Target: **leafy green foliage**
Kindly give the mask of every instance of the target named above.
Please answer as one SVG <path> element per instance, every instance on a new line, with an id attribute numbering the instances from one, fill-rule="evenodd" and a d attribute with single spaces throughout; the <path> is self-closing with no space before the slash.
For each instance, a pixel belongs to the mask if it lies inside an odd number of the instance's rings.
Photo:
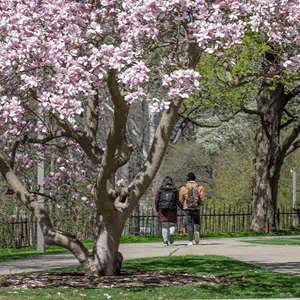
<path id="1" fill-rule="evenodd" d="M 206 153 L 204 148 L 201 144 L 193 142 L 186 142 L 170 146 L 168 154 L 166 155 L 157 175 L 154 181 L 154 186 L 156 191 L 158 189 L 162 181 L 165 176 L 171 176 L 175 185 L 178 188 L 186 182 L 186 176 L 188 172 L 193 171 L 195 174 L 199 183 L 203 184 L 207 184 L 210 180 L 211 160 L 210 156 Z"/>
<path id="2" fill-rule="evenodd" d="M 220 114 L 240 109 L 241 105 L 245 105 L 252 103 L 257 93 L 260 82 L 259 78 L 262 76 L 262 55 L 270 48 L 262 40 L 259 34 L 249 34 L 243 38 L 243 43 L 234 49 L 226 50 L 223 56 L 218 54 L 203 55 L 201 60 L 197 67 L 197 71 L 201 74 L 200 85 L 200 92 L 198 97 L 190 98 L 185 102 L 186 107 L 191 108 L 197 104 L 199 116 L 206 110 L 213 107 Z"/>
<path id="3" fill-rule="evenodd" d="M 248 135 L 246 139 L 235 139 L 234 143 L 227 146 L 227 149 L 215 156 L 215 160 L 213 165 L 214 171 L 213 184 L 209 191 L 211 198 L 211 202 L 214 206 L 219 207 L 226 205 L 236 206 L 247 208 L 251 201 L 251 197 L 253 164 L 254 152 L 255 146 L 252 132 L 248 132 Z M 246 135 L 245 131 L 243 135 Z"/>

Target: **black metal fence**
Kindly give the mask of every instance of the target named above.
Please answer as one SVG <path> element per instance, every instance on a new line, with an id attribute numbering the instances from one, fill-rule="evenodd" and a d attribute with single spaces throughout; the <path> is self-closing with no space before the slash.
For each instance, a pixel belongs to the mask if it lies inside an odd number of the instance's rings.
<path id="1" fill-rule="evenodd" d="M 37 239 L 37 223 L 33 217 L 21 217 L 17 219 L 13 218 L 7 219 L 0 219 L 0 248 L 19 248 L 31 246 L 36 245 Z"/>
<path id="2" fill-rule="evenodd" d="M 233 233 L 249 231 L 251 214 L 251 208 L 231 207 L 232 206 L 217 209 L 214 207 L 205 206 L 200 209 L 201 233 Z M 33 217 L 28 218 L 10 219 L 0 219 L 0 248 L 18 248 L 36 245 L 36 222 Z M 123 233 L 125 235 L 160 235 L 161 229 L 157 219 L 157 213 L 152 209 L 150 210 L 139 210 L 139 213 L 133 212 L 126 222 Z M 86 220 L 81 219 L 74 223 L 70 220 L 55 224 L 60 229 L 75 235 L 82 240 L 89 240 L 94 238 L 94 218 Z M 276 211 L 276 226 L 277 230 L 286 230 L 293 227 L 300 228 L 300 211 L 288 209 L 282 207 Z M 185 216 L 183 212 L 179 209 L 177 220 L 177 233 L 182 234 L 186 233 L 186 225 Z"/>

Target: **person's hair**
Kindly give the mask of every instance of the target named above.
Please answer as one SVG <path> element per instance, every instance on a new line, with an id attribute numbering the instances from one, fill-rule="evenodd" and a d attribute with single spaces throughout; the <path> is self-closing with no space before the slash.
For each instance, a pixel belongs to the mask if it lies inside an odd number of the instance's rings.
<path id="1" fill-rule="evenodd" d="M 173 181 L 171 177 L 170 176 L 166 176 L 163 181 L 159 189 L 159 191 L 161 191 L 167 189 L 171 189 L 175 190 L 176 189 L 173 183 Z"/>
<path id="2" fill-rule="evenodd" d="M 196 177 L 194 173 L 193 172 L 189 172 L 187 175 L 186 180 L 188 181 L 192 181 L 196 179 Z"/>

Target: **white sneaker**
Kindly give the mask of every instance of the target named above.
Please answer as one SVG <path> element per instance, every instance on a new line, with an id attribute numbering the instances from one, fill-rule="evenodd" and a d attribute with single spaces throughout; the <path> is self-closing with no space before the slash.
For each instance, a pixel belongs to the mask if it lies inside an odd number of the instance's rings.
<path id="1" fill-rule="evenodd" d="M 193 242 L 188 242 L 187 246 L 193 246 Z"/>
<path id="2" fill-rule="evenodd" d="M 197 230 L 194 235 L 195 237 L 195 243 L 198 244 L 199 244 L 200 236 L 199 232 Z"/>

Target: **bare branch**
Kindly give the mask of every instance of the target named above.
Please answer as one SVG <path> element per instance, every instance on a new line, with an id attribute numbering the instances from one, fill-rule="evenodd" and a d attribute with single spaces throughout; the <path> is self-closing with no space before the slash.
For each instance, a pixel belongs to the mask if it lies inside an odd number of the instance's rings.
<path id="1" fill-rule="evenodd" d="M 283 129 L 288 126 L 292 123 L 295 122 L 295 118 L 293 118 L 289 120 L 288 121 L 281 125 L 280 126 L 280 130 Z"/>
<path id="2" fill-rule="evenodd" d="M 53 114 L 52 116 L 56 121 L 59 126 L 65 130 L 65 135 L 75 140 L 81 147 L 94 164 L 98 165 L 101 161 L 101 157 L 104 153 L 102 149 L 97 146 L 96 143 L 95 139 L 92 137 L 88 136 L 86 132 L 77 132 L 72 129 L 68 123 L 63 121 L 57 116 Z"/>
<path id="3" fill-rule="evenodd" d="M 285 156 L 286 157 L 297 150 L 299 147 L 300 149 L 300 140 L 298 140 L 292 144 L 286 153 Z"/>
<path id="4" fill-rule="evenodd" d="M 56 135 L 55 134 L 51 134 L 48 136 L 42 139 L 29 138 L 26 140 L 28 143 L 37 144 L 42 144 L 42 145 L 46 144 L 51 141 L 55 139 L 57 139 L 63 137 L 69 137 L 65 132 L 64 134 L 60 134 Z"/>
<path id="5" fill-rule="evenodd" d="M 107 144 L 106 149 L 103 155 L 103 158 L 101 166 L 102 170 L 98 177 L 98 181 L 102 176 L 102 180 L 106 181 L 114 170 L 118 165 L 118 164 L 122 165 L 122 160 L 120 157 L 120 161 L 115 164 L 115 157 L 118 149 L 118 154 L 127 158 L 127 154 L 129 154 L 132 147 L 128 146 L 126 138 L 126 124 L 130 106 L 125 101 L 123 96 L 121 95 L 117 81 L 115 78 L 116 74 L 115 71 L 111 71 L 107 79 L 107 82 L 111 97 L 113 104 L 114 102 L 113 123 L 111 129 L 107 138 Z"/>
<path id="6" fill-rule="evenodd" d="M 114 190 L 114 174 L 117 169 L 128 161 L 132 152 L 133 147 L 127 143 L 126 134 L 126 125 L 130 107 L 121 94 L 119 88 L 116 78 L 116 71 L 111 71 L 107 79 L 107 83 L 111 98 L 114 105 L 112 126 L 108 135 L 105 149 L 97 177 L 96 186 L 96 204 L 98 209 L 115 211 L 114 198 L 109 194 L 109 190 Z"/>
<path id="7" fill-rule="evenodd" d="M 220 122 L 217 124 L 202 124 L 188 117 L 181 115 L 180 116 L 186 120 L 199 127 L 208 128 L 215 128 L 220 127 L 223 123 L 228 122 L 233 119 L 236 115 L 242 111 L 243 110 L 237 110 L 233 115 L 223 119 L 218 118 Z"/>
<path id="8" fill-rule="evenodd" d="M 298 148 L 292 149 L 294 148 L 293 145 L 294 142 L 298 137 L 300 133 L 300 118 L 295 125 L 292 131 L 286 139 L 285 139 L 280 148 L 281 153 L 285 156 L 295 151 Z M 297 144 L 298 146 L 298 143 Z"/>
<path id="9" fill-rule="evenodd" d="M 87 102 L 86 115 L 86 124 L 85 131 L 90 139 L 96 140 L 96 136 L 98 128 L 99 120 L 99 115 L 98 111 L 99 103 L 99 96 L 98 92 L 97 92 L 93 100 L 88 100 Z"/>
<path id="10" fill-rule="evenodd" d="M 15 162 L 15 158 L 18 146 L 19 146 L 20 142 L 20 140 L 16 140 L 13 145 L 11 151 L 11 157 L 10 168 L 13 169 L 14 167 Z"/>
<path id="11" fill-rule="evenodd" d="M 44 198 L 47 198 L 53 201 L 56 201 L 56 199 L 47 194 L 38 192 L 30 192 L 30 194 L 34 195 L 38 195 Z"/>
<path id="12" fill-rule="evenodd" d="M 248 114 L 262 116 L 260 117 L 264 117 L 264 114 L 260 111 L 252 109 L 247 108 L 244 106 L 242 106 L 241 110 L 246 113 Z"/>
<path id="13" fill-rule="evenodd" d="M 286 95 L 287 101 L 291 100 L 293 98 L 299 94 L 300 92 L 300 85 L 299 85 L 296 87 L 290 92 Z"/>
<path id="14" fill-rule="evenodd" d="M 198 64 L 202 53 L 200 48 L 198 44 L 198 43 L 194 42 L 196 43 L 190 43 L 188 49 L 188 56 L 189 62 L 188 64 L 189 68 L 195 69 L 197 65 Z"/>
<path id="15" fill-rule="evenodd" d="M 291 118 L 294 119 L 297 117 L 293 115 L 288 111 L 287 110 L 287 109 L 282 110 Z"/>
<path id="16" fill-rule="evenodd" d="M 131 144 L 127 144 L 126 140 L 125 142 L 124 140 L 118 148 L 115 157 L 114 168 L 114 172 L 116 171 L 123 166 L 128 162 L 132 154 L 135 149 L 135 146 Z"/>

